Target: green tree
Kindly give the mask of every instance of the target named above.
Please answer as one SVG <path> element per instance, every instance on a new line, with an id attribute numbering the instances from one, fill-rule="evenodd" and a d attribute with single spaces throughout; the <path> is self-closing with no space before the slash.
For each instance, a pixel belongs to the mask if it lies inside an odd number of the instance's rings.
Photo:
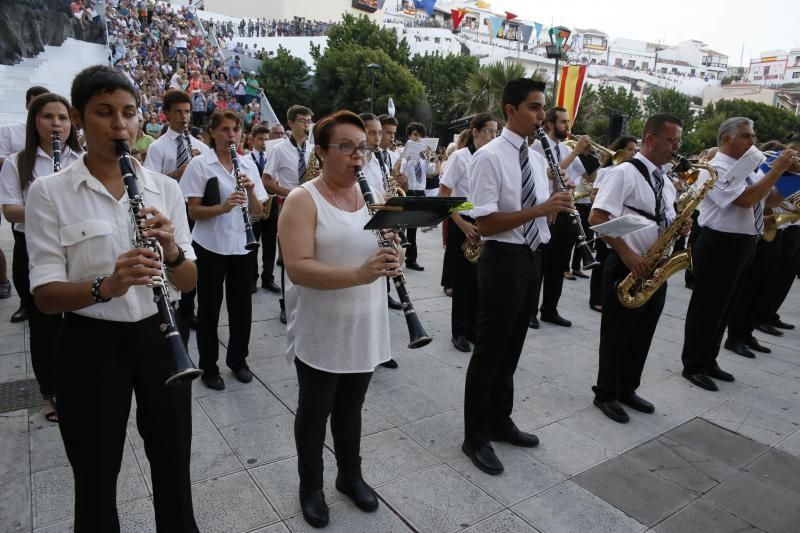
<path id="1" fill-rule="evenodd" d="M 597 90 L 599 101 L 599 114 L 605 116 L 609 116 L 613 113 L 620 113 L 628 116 L 629 120 L 640 118 L 642 116 L 640 104 L 638 99 L 632 92 L 620 87 L 615 88 L 609 85 L 601 85 Z"/>
<path id="2" fill-rule="evenodd" d="M 690 107 L 692 101 L 691 97 L 672 89 L 657 88 L 653 90 L 645 100 L 644 105 L 646 116 L 650 116 L 660 113 L 667 113 L 677 117 L 683 122 L 683 131 L 689 133 L 694 129 L 695 117 Z"/>
<path id="3" fill-rule="evenodd" d="M 501 106 L 502 92 L 507 82 L 513 79 L 525 76 L 525 67 L 518 63 L 498 61 L 481 67 L 474 73 L 468 76 L 462 86 L 456 92 L 455 97 L 456 105 L 460 106 L 467 115 L 481 112 L 490 112 L 502 121 L 503 117 Z"/>
<path id="4" fill-rule="evenodd" d="M 380 27 L 365 15 L 355 16 L 346 12 L 342 17 L 342 21 L 332 25 L 328 33 L 328 48 L 337 48 L 356 45 L 375 50 L 382 50 L 393 60 L 402 65 L 409 65 L 410 49 L 404 37 L 398 42 L 397 35 L 393 29 Z"/>
<path id="5" fill-rule="evenodd" d="M 413 76 L 422 83 L 431 111 L 431 123 L 426 124 L 432 131 L 433 135 L 437 136 L 443 140 L 450 137 L 449 125 L 454 120 L 462 116 L 464 108 L 456 104 L 454 96 L 454 88 L 460 86 L 467 77 L 477 72 L 479 68 L 479 61 L 475 56 L 461 55 L 452 55 L 444 56 L 437 54 L 415 54 L 411 60 L 410 70 Z"/>
<path id="6" fill-rule="evenodd" d="M 303 60 L 292 55 L 280 45 L 274 57 L 268 57 L 263 60 L 260 70 L 259 81 L 279 120 L 285 120 L 286 112 L 290 106 L 294 104 L 311 105 L 312 92 L 310 88 L 311 80 L 308 67 Z"/>

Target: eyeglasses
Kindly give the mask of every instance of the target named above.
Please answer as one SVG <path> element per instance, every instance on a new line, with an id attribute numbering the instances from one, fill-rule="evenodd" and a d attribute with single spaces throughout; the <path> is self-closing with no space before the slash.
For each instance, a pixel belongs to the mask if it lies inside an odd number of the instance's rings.
<path id="1" fill-rule="evenodd" d="M 672 138 L 660 135 L 657 136 L 660 137 L 664 139 L 670 143 L 672 145 L 676 145 L 680 146 L 682 143 L 682 139 L 680 138 Z"/>
<path id="2" fill-rule="evenodd" d="M 306 125 L 311 124 L 311 119 L 301 118 L 297 118 L 292 122 L 302 125 Z"/>
<path id="3" fill-rule="evenodd" d="M 338 149 L 342 155 L 346 156 L 350 156 L 357 151 L 361 156 L 365 156 L 369 149 L 366 144 L 355 146 L 350 143 L 345 142 L 341 143 L 332 145 Z"/>

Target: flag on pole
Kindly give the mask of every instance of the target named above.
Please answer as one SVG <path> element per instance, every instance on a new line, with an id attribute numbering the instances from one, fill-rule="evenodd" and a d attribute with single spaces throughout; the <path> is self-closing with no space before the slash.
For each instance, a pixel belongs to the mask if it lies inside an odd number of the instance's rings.
<path id="1" fill-rule="evenodd" d="M 519 16 L 515 14 L 505 10 L 506 20 L 512 20 L 518 17 Z"/>
<path id="2" fill-rule="evenodd" d="M 556 100 L 556 105 L 567 109 L 570 119 L 570 125 L 574 123 L 576 117 L 579 109 L 580 99 L 585 79 L 587 65 L 576 65 L 562 67 L 561 77 Z"/>
<path id="3" fill-rule="evenodd" d="M 461 9 L 452 9 L 451 11 L 453 27 L 453 31 L 457 30 L 464 18 L 467 10 Z"/>

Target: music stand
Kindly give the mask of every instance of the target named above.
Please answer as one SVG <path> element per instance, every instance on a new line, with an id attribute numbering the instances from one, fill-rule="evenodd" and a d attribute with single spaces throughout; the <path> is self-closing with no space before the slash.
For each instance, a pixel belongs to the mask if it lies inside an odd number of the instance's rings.
<path id="1" fill-rule="evenodd" d="M 375 204 L 367 207 L 376 212 L 365 226 L 366 230 L 389 229 L 397 229 L 435 226 L 447 218 L 451 213 L 453 208 L 467 201 L 465 197 L 392 197 L 383 204 Z"/>

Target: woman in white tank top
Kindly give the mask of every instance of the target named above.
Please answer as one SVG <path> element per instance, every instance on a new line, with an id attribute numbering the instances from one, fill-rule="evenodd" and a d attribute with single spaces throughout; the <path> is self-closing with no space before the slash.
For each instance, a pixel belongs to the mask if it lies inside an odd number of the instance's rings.
<path id="1" fill-rule="evenodd" d="M 292 191 L 286 199 L 279 221 L 279 236 L 287 275 L 286 298 L 288 326 L 288 359 L 296 365 L 299 384 L 299 398 L 295 429 L 300 479 L 300 499 L 304 517 L 311 526 L 322 527 L 328 523 L 328 510 L 322 490 L 323 459 L 322 455 L 327 419 L 329 414 L 338 468 L 336 487 L 364 511 L 371 512 L 378 508 L 377 495 L 362 478 L 360 464 L 361 410 L 374 367 L 388 359 L 390 351 L 386 284 L 383 278 L 398 275 L 401 259 L 394 250 L 379 248 L 374 235 L 363 229 L 370 216 L 357 184 L 356 168 L 363 165 L 367 148 L 364 124 L 354 113 L 341 111 L 322 120 L 314 128 L 316 157 L 324 164 L 322 175 Z"/>

